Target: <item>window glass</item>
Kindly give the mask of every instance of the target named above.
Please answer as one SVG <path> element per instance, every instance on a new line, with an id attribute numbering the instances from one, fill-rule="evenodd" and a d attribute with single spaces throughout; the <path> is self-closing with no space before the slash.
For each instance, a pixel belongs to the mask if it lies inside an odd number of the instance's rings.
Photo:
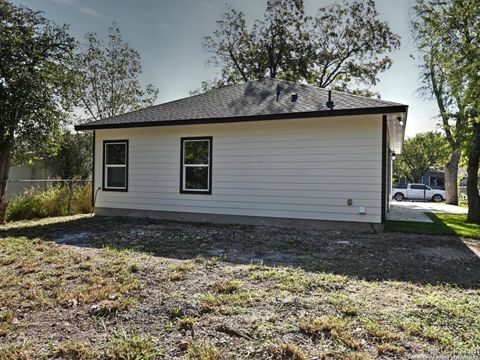
<path id="1" fill-rule="evenodd" d="M 127 170 L 128 148 L 128 142 L 126 141 L 106 141 L 104 144 L 104 183 L 104 190 L 110 190 L 127 191 Z"/>
<path id="2" fill-rule="evenodd" d="M 210 167 L 211 147 L 211 142 L 210 138 L 195 138 L 191 139 L 181 139 L 183 152 L 182 167 L 181 192 L 210 193 L 211 181 L 210 177 L 211 171 Z"/>
<path id="3" fill-rule="evenodd" d="M 209 140 L 203 140 L 199 141 L 196 140 L 192 141 L 184 141 L 184 164 L 208 164 L 209 160 Z"/>
<path id="4" fill-rule="evenodd" d="M 106 144 L 106 164 L 109 165 L 124 165 L 126 162 L 126 144 L 124 143 L 115 143 L 111 144 Z"/>
<path id="5" fill-rule="evenodd" d="M 200 190 L 198 189 L 208 190 L 208 167 L 197 167 L 191 166 L 193 167 L 186 167 L 185 172 L 185 188 L 190 190 L 195 189 Z"/>
<path id="6" fill-rule="evenodd" d="M 108 167 L 107 170 L 107 187 L 124 188 L 125 188 L 126 179 L 125 174 L 126 176 L 126 171 L 125 167 Z"/>

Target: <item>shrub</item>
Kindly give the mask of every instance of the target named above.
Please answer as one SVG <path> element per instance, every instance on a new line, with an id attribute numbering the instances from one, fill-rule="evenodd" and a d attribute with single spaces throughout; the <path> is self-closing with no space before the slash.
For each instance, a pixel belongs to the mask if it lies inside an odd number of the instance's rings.
<path id="1" fill-rule="evenodd" d="M 55 185 L 46 190 L 41 190 L 33 188 L 25 193 L 10 200 L 6 210 L 6 221 L 28 220 L 29 219 L 68 215 L 68 209 L 69 191 L 67 186 Z M 71 214 L 86 213 L 91 212 L 91 185 L 82 185 L 75 187 L 72 197 L 71 208 Z"/>
<path id="2" fill-rule="evenodd" d="M 90 213 L 92 210 L 92 188 L 91 184 L 86 184 L 88 185 L 83 185 L 77 186 L 74 192 L 72 199 L 72 204 L 71 208 L 72 214 Z"/>

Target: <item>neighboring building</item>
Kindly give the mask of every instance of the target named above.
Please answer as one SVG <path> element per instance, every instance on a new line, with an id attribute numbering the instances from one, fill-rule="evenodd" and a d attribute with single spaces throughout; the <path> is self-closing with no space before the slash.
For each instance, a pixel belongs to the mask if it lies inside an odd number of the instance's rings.
<path id="1" fill-rule="evenodd" d="M 44 180 L 49 178 L 53 175 L 43 161 L 35 161 L 32 165 L 16 166 L 11 167 L 9 173 L 9 180 L 7 186 L 7 198 L 11 198 L 17 195 L 19 195 L 32 188 L 44 187 L 48 185 L 34 180 Z"/>
<path id="2" fill-rule="evenodd" d="M 419 182 L 425 185 L 429 186 L 433 189 L 438 189 L 445 190 L 445 177 L 443 169 L 439 167 L 432 167 L 431 169 L 423 174 Z M 461 188 L 464 181 L 467 172 L 463 168 L 459 168 L 458 175 L 459 180 L 460 178 L 460 186 Z M 398 187 L 402 188 L 406 187 L 409 182 L 407 178 L 399 178 L 398 181 Z"/>
<path id="3" fill-rule="evenodd" d="M 96 215 L 121 215 L 153 217 L 178 220 L 281 225 L 344 227 L 348 224 L 365 229 L 383 223 L 390 202 L 392 152 L 401 153 L 408 106 L 397 103 L 332 91 L 333 110 L 328 102 L 328 91 L 311 86 L 270 79 L 265 79 L 219 89 L 203 94 L 76 126 L 77 130 L 94 131 L 95 140 L 94 159 L 94 190 L 98 190 L 95 206 Z"/>

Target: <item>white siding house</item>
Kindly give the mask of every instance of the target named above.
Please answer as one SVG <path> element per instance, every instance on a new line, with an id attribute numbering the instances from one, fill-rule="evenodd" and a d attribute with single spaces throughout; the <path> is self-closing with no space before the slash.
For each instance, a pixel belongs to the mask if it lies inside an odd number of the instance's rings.
<path id="1" fill-rule="evenodd" d="M 347 224 L 381 224 L 388 207 L 391 152 L 401 150 L 404 130 L 398 119 L 405 123 L 406 115 L 398 105 L 390 114 L 377 111 L 371 113 L 340 115 L 335 110 L 325 109 L 330 113 L 313 116 L 302 110 L 306 117 L 258 118 L 236 116 L 234 121 L 196 121 L 168 123 L 155 123 L 150 126 L 147 120 L 152 118 L 152 114 L 131 113 L 142 120 L 140 126 L 129 117 L 129 122 L 94 122 L 77 128 L 95 131 L 94 186 L 96 215 L 109 215 L 155 216 L 160 218 L 238 223 L 262 223 L 278 225 Z M 255 82 L 273 89 L 273 97 L 278 83 Z M 305 86 L 295 93 L 300 103 Z M 363 98 L 353 97 L 357 102 Z"/>

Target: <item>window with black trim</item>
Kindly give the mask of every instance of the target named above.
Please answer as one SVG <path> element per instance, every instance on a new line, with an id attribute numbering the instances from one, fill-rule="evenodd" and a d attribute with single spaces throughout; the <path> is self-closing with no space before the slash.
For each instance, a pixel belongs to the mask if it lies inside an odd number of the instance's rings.
<path id="1" fill-rule="evenodd" d="M 104 158 L 103 181 L 103 190 L 114 191 L 127 191 L 128 187 L 128 140 L 109 140 L 104 142 Z"/>
<path id="2" fill-rule="evenodd" d="M 180 188 L 180 193 L 190 193 L 211 194 L 212 174 L 212 137 L 195 137 L 193 138 L 181 138 L 181 165 Z"/>

